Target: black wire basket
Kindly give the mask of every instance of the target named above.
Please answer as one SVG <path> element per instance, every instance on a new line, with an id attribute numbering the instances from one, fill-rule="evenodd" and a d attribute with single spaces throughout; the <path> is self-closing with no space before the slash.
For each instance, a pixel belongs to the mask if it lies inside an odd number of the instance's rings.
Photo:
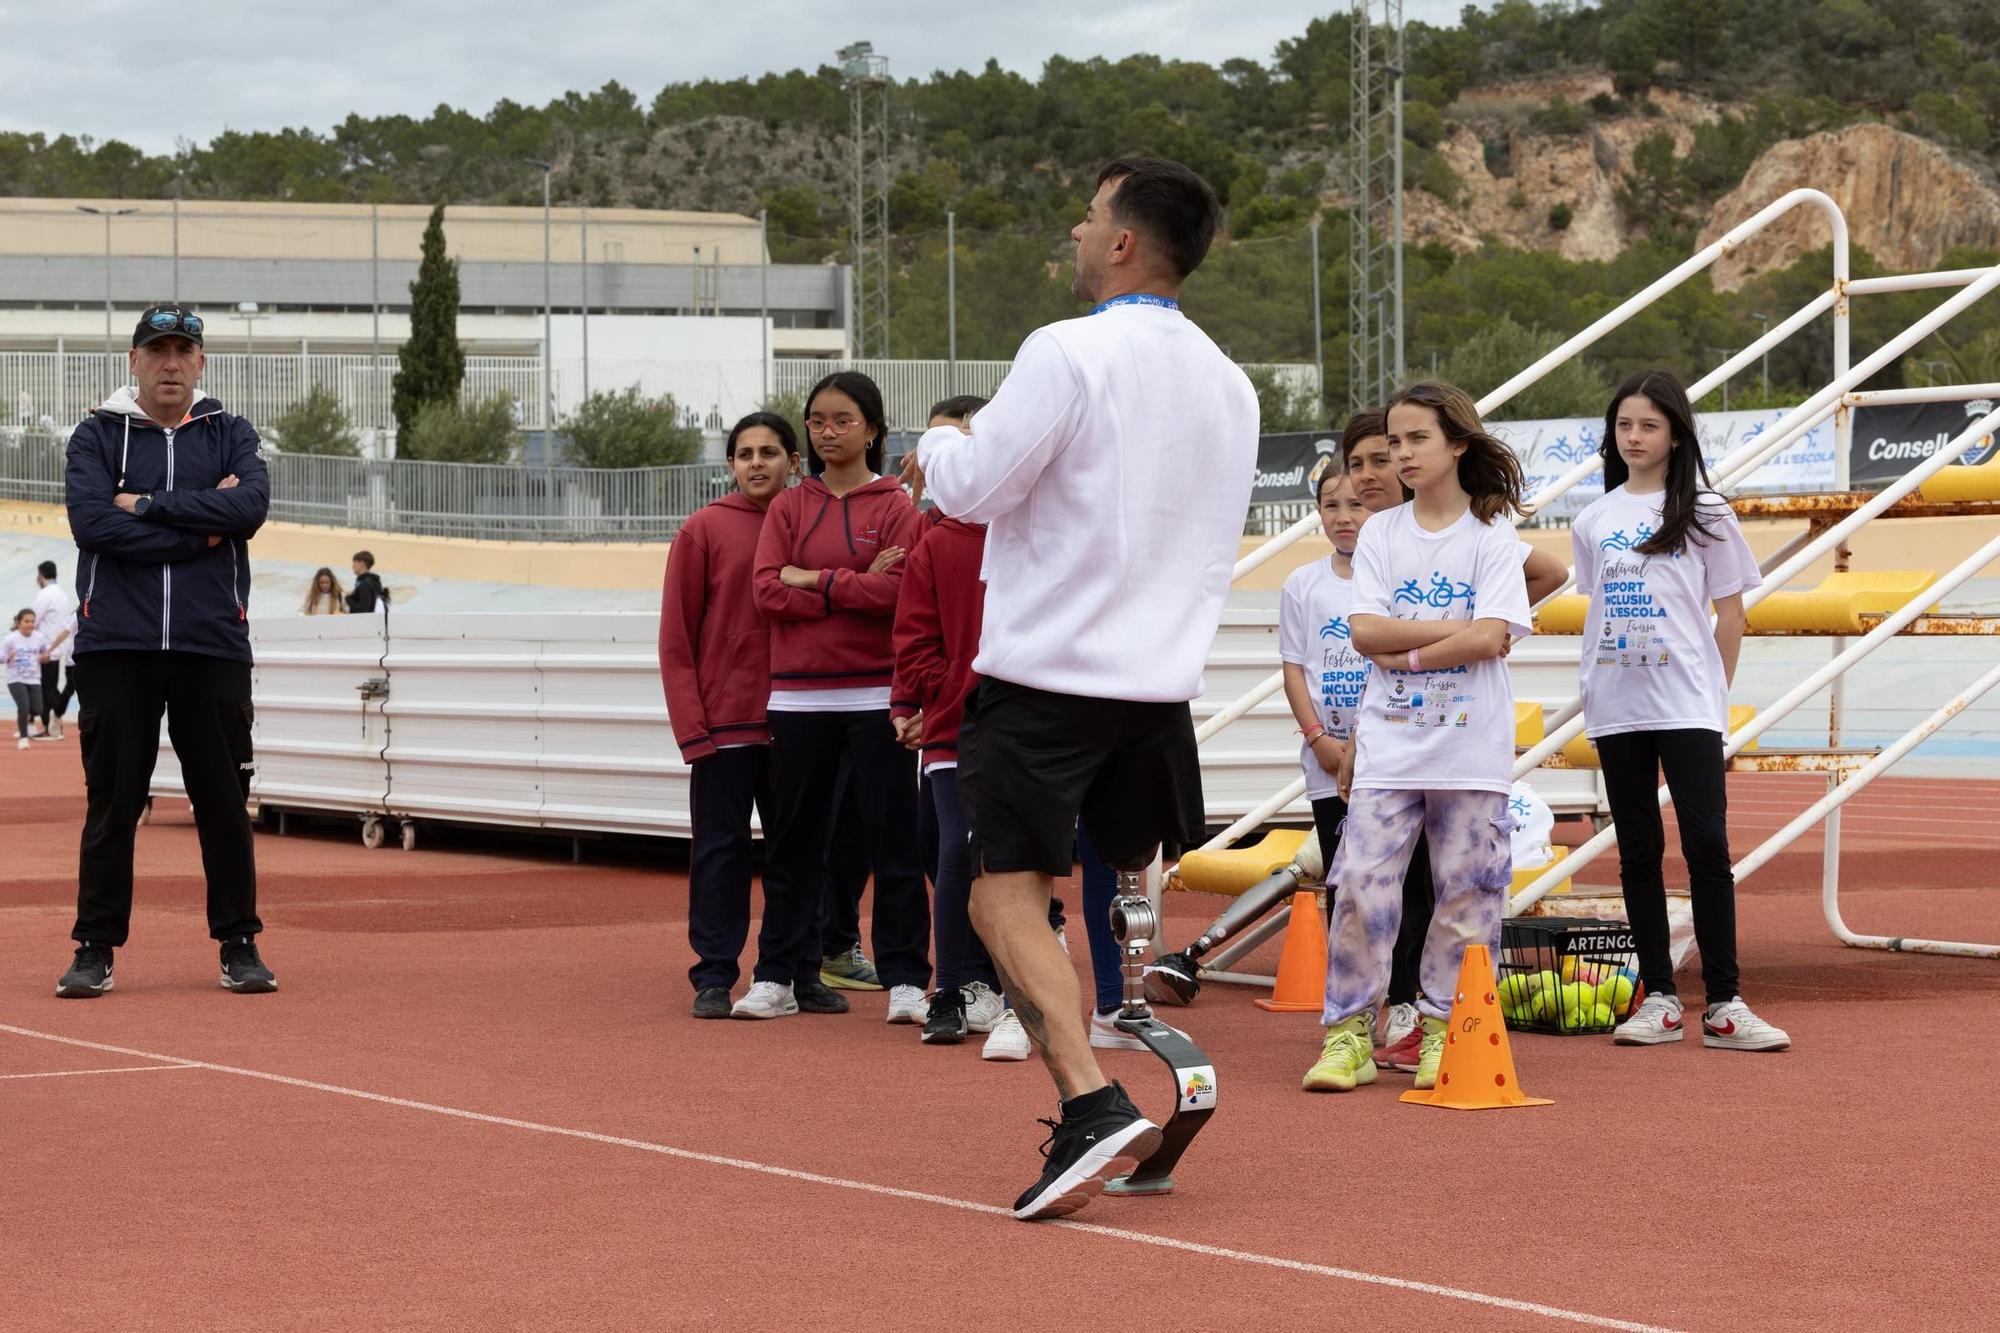
<path id="1" fill-rule="evenodd" d="M 1607 1034 L 1628 1016 L 1641 998 L 1637 956 L 1630 927 L 1622 922 L 1580 918 L 1523 918 L 1503 921 L 1497 988 L 1504 1019 L 1511 1030 L 1566 1035 Z"/>

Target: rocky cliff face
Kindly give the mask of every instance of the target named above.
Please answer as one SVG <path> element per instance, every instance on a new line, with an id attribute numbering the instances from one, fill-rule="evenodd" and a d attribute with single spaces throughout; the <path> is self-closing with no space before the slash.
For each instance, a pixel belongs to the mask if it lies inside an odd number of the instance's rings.
<path id="1" fill-rule="evenodd" d="M 1638 144 L 1653 134 L 1667 131 L 1681 156 L 1690 151 L 1696 126 L 1714 121 L 1726 109 L 1700 98 L 1654 89 L 1655 114 L 1595 119 L 1579 133 L 1537 133 L 1528 120 L 1559 94 L 1578 105 L 1611 88 L 1607 78 L 1577 75 L 1563 80 L 1475 89 L 1454 106 L 1439 150 L 1464 187 L 1454 204 L 1413 189 L 1404 202 L 1411 242 L 1441 242 L 1462 254 L 1491 240 L 1523 249 L 1555 250 L 1570 260 L 1609 260 L 1645 230 L 1645 219 L 1626 216 L 1622 202 Z M 1828 192 L 1846 215 L 1851 240 L 1896 272 L 1933 268 L 1955 245 L 2000 249 L 2000 194 L 1934 143 L 1883 125 L 1860 125 L 1774 145 L 1760 156 L 1737 187 L 1716 203 L 1698 241 L 1704 246 L 1791 189 L 1808 186 Z M 1828 242 L 1829 230 L 1818 211 L 1799 209 L 1717 263 L 1711 271 L 1718 288 L 1731 290 L 1754 274 L 1785 265 Z"/>
<path id="2" fill-rule="evenodd" d="M 1885 126 L 1861 125 L 1775 144 L 1756 161 L 1737 188 L 1718 201 L 1698 241 L 1705 246 L 1791 189 L 1807 186 L 1829 193 L 1846 216 L 1851 244 L 1867 250 L 1893 272 L 1936 268 L 1952 246 L 2000 248 L 2000 196 L 1936 145 Z M 1829 244 L 1831 231 L 1818 209 L 1800 207 L 1717 261 L 1712 271 L 1717 288 L 1731 290 L 1753 274 L 1791 263 L 1800 254 Z"/>

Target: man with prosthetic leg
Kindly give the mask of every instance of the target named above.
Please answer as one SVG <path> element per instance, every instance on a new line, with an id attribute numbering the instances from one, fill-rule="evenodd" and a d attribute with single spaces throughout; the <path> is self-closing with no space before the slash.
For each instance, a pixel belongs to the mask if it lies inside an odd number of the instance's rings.
<path id="1" fill-rule="evenodd" d="M 1117 1084 L 1106 1082 L 1089 1044 L 1077 974 L 1046 924 L 1054 879 L 1070 872 L 1079 816 L 1103 860 L 1127 873 L 1200 840 L 1204 813 L 1190 701 L 1202 693 L 1202 669 L 1221 617 L 1255 474 L 1257 400 L 1248 379 L 1179 308 L 1180 285 L 1207 254 L 1221 211 L 1208 184 L 1179 163 L 1133 158 L 1108 164 L 1075 239 L 1074 292 L 1092 312 L 1039 329 L 1022 346 L 1005 384 L 968 426 L 927 431 L 904 474 L 958 519 L 989 524 L 980 646 L 960 737 L 959 793 L 970 833 L 973 924 L 991 952 L 1010 1001 L 1062 1098 L 1040 1177 L 1013 1205 L 1019 1219 L 1062 1217 L 1084 1206 L 1116 1178 L 1138 1173 L 1164 1140 Z M 1149 1023 L 1133 1012 L 1125 1029 L 1176 1065 Z"/>

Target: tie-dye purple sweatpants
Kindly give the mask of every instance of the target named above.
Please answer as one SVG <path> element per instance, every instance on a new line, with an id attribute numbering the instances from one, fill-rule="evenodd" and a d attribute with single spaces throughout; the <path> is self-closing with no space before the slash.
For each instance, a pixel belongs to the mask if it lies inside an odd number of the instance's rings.
<path id="1" fill-rule="evenodd" d="M 1352 792 L 1329 882 L 1334 904 L 1328 939 L 1328 970 L 1322 1022 L 1329 1025 L 1379 1008 L 1385 998 L 1402 911 L 1404 877 L 1420 831 L 1428 835 L 1436 904 L 1420 964 L 1420 1012 L 1447 1018 L 1464 951 L 1471 944 L 1486 944 L 1497 958 L 1501 917 L 1511 877 L 1510 836 L 1514 822 L 1504 793 L 1461 790 L 1399 791 L 1357 788 Z"/>

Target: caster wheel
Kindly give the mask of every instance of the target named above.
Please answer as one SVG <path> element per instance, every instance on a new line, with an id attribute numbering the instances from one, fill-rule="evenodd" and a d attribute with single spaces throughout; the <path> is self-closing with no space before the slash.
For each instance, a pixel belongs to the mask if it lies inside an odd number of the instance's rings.
<path id="1" fill-rule="evenodd" d="M 411 851 L 415 849 L 417 844 L 417 828 L 414 823 L 405 821 L 400 826 L 400 843 L 403 851 Z"/>
<path id="2" fill-rule="evenodd" d="M 361 826 L 361 842 L 364 847 L 371 850 L 381 847 L 384 841 L 384 830 L 380 820 L 375 818 L 363 819 Z"/>

